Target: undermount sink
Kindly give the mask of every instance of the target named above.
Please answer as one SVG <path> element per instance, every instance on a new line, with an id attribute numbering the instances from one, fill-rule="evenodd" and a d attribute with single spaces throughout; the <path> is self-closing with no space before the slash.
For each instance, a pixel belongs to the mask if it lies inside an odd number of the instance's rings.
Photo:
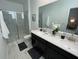
<path id="1" fill-rule="evenodd" d="M 72 36 L 68 37 L 68 40 L 73 41 L 78 41 L 78 39 L 76 38 L 77 37 Z"/>

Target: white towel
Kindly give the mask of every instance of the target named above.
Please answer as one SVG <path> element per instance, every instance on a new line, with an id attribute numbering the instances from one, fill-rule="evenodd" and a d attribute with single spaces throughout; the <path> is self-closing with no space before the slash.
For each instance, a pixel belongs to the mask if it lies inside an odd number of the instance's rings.
<path id="1" fill-rule="evenodd" d="M 9 33 L 9 31 L 5 23 L 3 16 L 2 11 L 0 11 L 0 20 L 1 24 L 2 36 L 6 39 L 10 38 L 8 37 Z"/>

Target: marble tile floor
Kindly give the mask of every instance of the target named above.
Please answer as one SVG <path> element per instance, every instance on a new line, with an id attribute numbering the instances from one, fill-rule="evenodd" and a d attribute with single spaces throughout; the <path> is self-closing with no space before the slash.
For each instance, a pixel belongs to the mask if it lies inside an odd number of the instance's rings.
<path id="1" fill-rule="evenodd" d="M 32 59 L 28 52 L 27 51 L 32 48 L 31 42 L 29 42 L 27 43 L 28 40 L 24 40 L 24 41 L 28 47 L 29 48 L 27 48 L 22 51 L 19 50 L 18 46 L 18 42 L 22 43 L 21 42 L 21 40 L 17 40 L 19 41 L 12 42 L 8 44 L 8 59 Z M 42 56 L 38 59 L 44 59 Z"/>

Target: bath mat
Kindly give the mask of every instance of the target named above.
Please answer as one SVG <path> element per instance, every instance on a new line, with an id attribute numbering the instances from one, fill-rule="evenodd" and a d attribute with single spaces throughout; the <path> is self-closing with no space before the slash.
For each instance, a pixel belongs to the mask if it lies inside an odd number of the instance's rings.
<path id="1" fill-rule="evenodd" d="M 26 44 L 24 43 L 26 42 L 21 42 L 23 43 L 18 44 L 19 50 L 21 51 L 27 48 Z"/>
<path id="2" fill-rule="evenodd" d="M 37 52 L 39 51 L 37 51 L 33 48 L 29 50 L 28 51 L 28 52 L 32 58 L 33 59 L 38 59 L 42 56 Z"/>

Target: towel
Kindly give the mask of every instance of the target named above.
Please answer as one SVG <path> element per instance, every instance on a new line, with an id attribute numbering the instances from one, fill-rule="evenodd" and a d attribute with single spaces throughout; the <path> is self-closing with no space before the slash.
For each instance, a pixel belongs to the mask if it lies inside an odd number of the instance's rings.
<path id="1" fill-rule="evenodd" d="M 1 24 L 2 36 L 6 39 L 10 38 L 8 37 L 9 33 L 9 31 L 5 23 L 3 16 L 2 11 L 0 11 L 0 20 Z"/>

